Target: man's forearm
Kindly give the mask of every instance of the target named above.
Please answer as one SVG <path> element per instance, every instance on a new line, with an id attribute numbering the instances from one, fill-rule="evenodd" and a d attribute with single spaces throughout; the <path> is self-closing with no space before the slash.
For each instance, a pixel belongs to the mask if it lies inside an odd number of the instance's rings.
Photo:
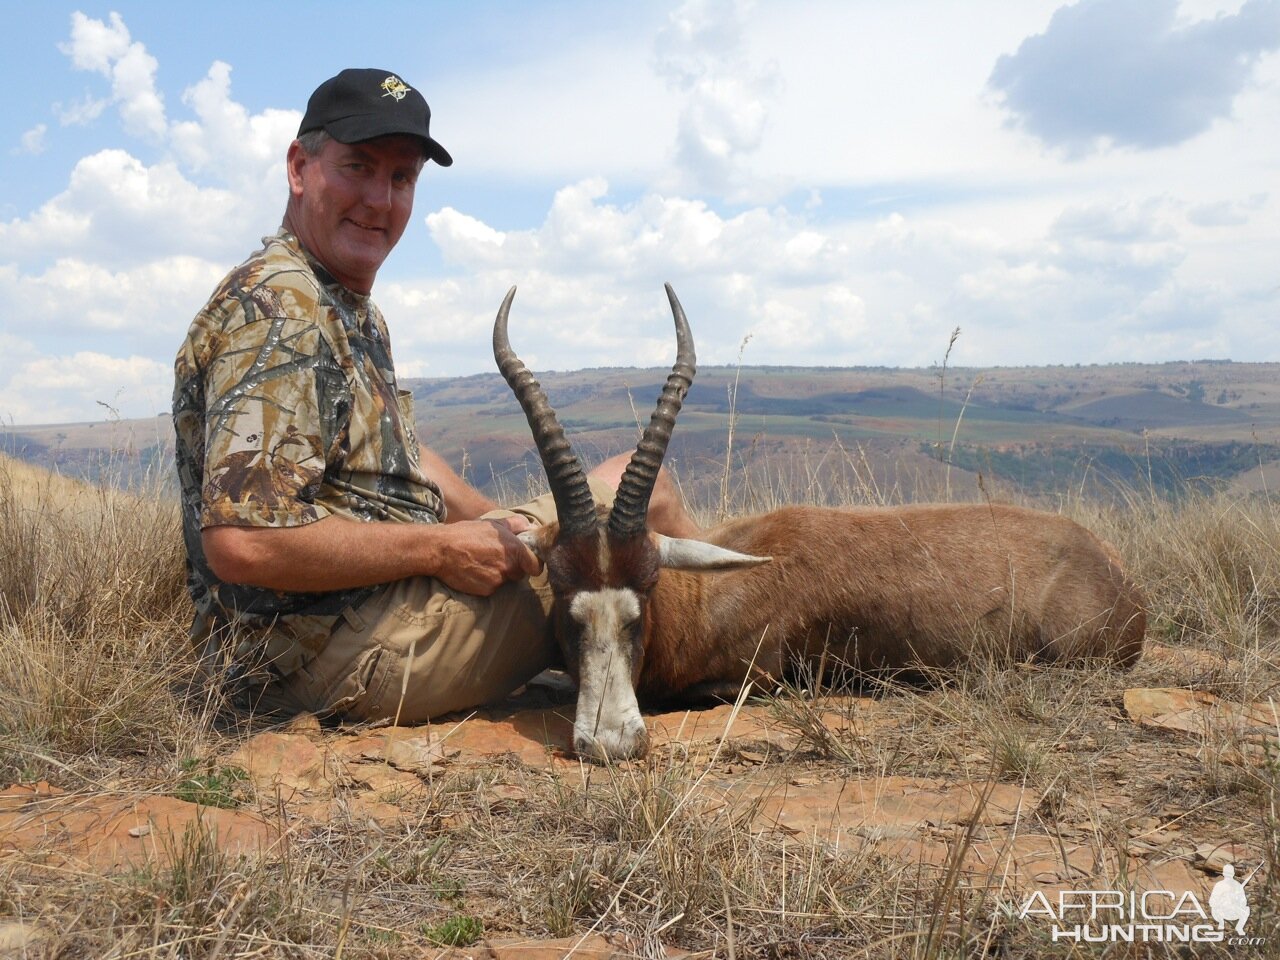
<path id="1" fill-rule="evenodd" d="M 521 523 L 481 521 L 447 526 L 419 524 L 360 522 L 337 515 L 301 527 L 277 528 L 220 526 L 204 529 L 201 542 L 212 571 L 223 581 L 289 591 L 330 591 L 390 582 L 412 576 L 434 576 L 465 592 L 488 595 L 505 581 L 537 571 L 538 563 L 511 532 Z"/>
<path id="2" fill-rule="evenodd" d="M 208 528 L 201 533 L 206 556 L 215 574 L 224 581 L 291 591 L 327 591 L 383 583 L 423 573 L 431 566 L 429 528 L 406 524 L 363 523 L 336 515 L 304 526 L 285 528 L 251 528 L 224 526 Z"/>

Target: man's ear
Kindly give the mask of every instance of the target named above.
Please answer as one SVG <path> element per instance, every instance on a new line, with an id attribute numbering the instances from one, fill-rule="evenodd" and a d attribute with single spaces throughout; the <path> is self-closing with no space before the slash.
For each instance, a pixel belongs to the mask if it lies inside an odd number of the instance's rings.
<path id="1" fill-rule="evenodd" d="M 286 157 L 286 164 L 288 180 L 291 195 L 300 198 L 303 192 L 302 175 L 302 169 L 310 159 L 303 148 L 299 140 L 295 139 L 289 146 Z"/>

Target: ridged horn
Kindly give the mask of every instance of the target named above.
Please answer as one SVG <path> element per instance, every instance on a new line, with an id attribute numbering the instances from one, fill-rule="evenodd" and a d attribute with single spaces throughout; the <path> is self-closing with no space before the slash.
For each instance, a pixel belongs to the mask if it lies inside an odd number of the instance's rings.
<path id="1" fill-rule="evenodd" d="M 594 502 L 584 469 L 573 451 L 541 386 L 510 347 L 508 335 L 508 318 L 516 287 L 511 286 L 497 314 L 493 336 L 494 358 L 504 378 L 514 393 L 526 416 L 547 477 L 556 506 L 562 534 L 571 537 L 593 533 L 597 526 Z"/>
<path id="2" fill-rule="evenodd" d="M 609 535 L 619 539 L 628 539 L 643 534 L 647 527 L 647 513 L 650 499 L 677 417 L 696 371 L 696 357 L 691 333 L 683 310 L 669 282 L 665 288 L 672 309 L 677 335 L 677 358 L 657 403 L 654 413 L 622 477 L 608 523 Z"/>

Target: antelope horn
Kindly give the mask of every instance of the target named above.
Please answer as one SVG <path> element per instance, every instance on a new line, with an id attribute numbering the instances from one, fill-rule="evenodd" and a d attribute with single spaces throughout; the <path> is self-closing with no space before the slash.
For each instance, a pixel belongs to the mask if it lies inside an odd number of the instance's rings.
<path id="1" fill-rule="evenodd" d="M 583 467 L 573 451 L 541 386 L 510 347 L 507 329 L 509 310 L 517 288 L 512 285 L 497 314 L 493 336 L 494 357 L 502 374 L 523 409 L 543 464 L 555 503 L 562 533 L 571 537 L 593 533 L 597 526 L 594 502 Z"/>
<path id="2" fill-rule="evenodd" d="M 654 413 L 621 479 L 608 523 L 609 534 L 616 539 L 629 539 L 643 534 L 647 528 L 647 511 L 653 488 L 669 442 L 676 418 L 695 374 L 696 357 L 691 333 L 683 310 L 669 282 L 665 287 L 674 317 L 677 337 L 677 358 L 657 403 Z"/>

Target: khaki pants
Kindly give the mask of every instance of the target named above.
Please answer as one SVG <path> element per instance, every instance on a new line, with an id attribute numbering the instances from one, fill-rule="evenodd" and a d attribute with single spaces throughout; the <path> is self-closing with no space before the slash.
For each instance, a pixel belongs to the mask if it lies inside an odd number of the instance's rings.
<path id="1" fill-rule="evenodd" d="M 303 711 L 366 720 L 390 718 L 401 724 L 414 724 L 447 713 L 498 701 L 560 659 L 549 621 L 552 598 L 545 571 L 534 577 L 502 585 L 491 597 L 478 597 L 455 591 L 434 578 L 416 577 L 390 583 L 342 617 L 322 652 L 289 675 L 269 683 L 255 703 L 258 710 L 294 713 Z M 554 521 L 556 514 L 550 493 L 511 510 L 492 511 L 487 518 L 523 515 L 536 525 Z M 598 505 L 612 503 L 614 490 L 593 478 L 590 487 Z"/>

